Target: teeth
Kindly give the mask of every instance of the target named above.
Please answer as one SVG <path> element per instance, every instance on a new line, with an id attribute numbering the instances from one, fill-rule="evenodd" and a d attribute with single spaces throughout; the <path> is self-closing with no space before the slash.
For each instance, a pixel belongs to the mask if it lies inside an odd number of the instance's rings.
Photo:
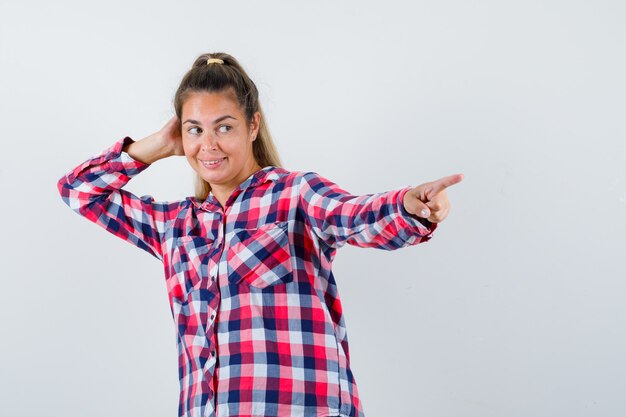
<path id="1" fill-rule="evenodd" d="M 226 158 L 220 158 L 222 159 L 208 161 L 202 160 L 201 162 L 205 165 L 214 165 L 224 160 Z"/>

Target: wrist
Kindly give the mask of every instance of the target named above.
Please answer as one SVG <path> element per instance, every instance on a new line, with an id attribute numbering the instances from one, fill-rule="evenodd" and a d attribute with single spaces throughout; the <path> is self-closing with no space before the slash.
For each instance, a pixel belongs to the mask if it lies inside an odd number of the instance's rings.
<path id="1" fill-rule="evenodd" d="M 159 160 L 173 155 L 173 151 L 170 146 L 162 142 L 159 137 L 152 135 L 132 143 L 125 146 L 123 150 L 134 159 L 147 164 L 151 164 Z"/>

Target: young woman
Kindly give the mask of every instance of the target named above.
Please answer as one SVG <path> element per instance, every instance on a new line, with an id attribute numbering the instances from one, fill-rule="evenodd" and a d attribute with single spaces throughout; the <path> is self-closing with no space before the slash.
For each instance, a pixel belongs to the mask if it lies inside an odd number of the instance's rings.
<path id="1" fill-rule="evenodd" d="M 163 261 L 169 300 L 176 326 L 180 377 L 179 416 L 189 417 L 270 416 L 364 416 L 350 362 L 342 308 L 331 266 L 336 250 L 345 244 L 391 250 L 428 241 L 436 227 L 447 215 L 450 206 L 444 188 L 462 181 L 461 173 L 416 187 L 355 197 L 315 172 L 292 172 L 282 168 L 264 119 L 256 86 L 233 57 L 224 53 L 201 54 L 183 79 L 174 98 L 175 115 L 161 130 L 137 142 L 127 136 L 99 155 L 84 162 L 60 179 L 57 185 L 64 202 L 81 215 Z M 151 196 L 138 197 L 123 189 L 126 183 L 157 160 L 175 155 L 184 155 L 197 175 L 196 196 L 173 202 L 155 202 Z"/>

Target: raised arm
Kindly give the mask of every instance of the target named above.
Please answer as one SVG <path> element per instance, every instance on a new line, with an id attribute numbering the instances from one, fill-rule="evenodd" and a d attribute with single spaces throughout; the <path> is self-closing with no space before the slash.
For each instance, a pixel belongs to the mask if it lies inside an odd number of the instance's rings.
<path id="1" fill-rule="evenodd" d="M 327 179 L 313 172 L 304 173 L 299 183 L 299 194 L 301 210 L 318 238 L 330 247 L 337 248 L 346 243 L 357 246 L 391 250 L 428 241 L 437 224 L 409 213 L 403 205 L 404 196 L 413 188 L 409 187 L 393 191 L 356 196 L 349 193 Z"/>
<path id="2" fill-rule="evenodd" d="M 104 228 L 113 234 L 148 252 L 159 259 L 163 256 L 162 244 L 166 224 L 175 216 L 179 202 L 164 203 L 155 202 L 151 196 L 139 197 L 121 188 L 133 177 L 158 160 L 169 156 L 182 154 L 182 146 L 178 146 L 181 140 L 176 141 L 178 119 L 172 118 L 160 131 L 137 142 L 128 137 L 120 140 L 101 154 L 87 160 L 59 179 L 57 184 L 59 192 L 64 202 L 77 213 Z M 178 140 L 181 133 L 178 129 Z"/>

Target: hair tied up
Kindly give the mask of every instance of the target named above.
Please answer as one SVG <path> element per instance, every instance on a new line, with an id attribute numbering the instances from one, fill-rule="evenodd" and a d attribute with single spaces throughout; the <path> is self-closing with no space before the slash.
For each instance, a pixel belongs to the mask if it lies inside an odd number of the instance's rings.
<path id="1" fill-rule="evenodd" d="M 244 114 L 246 125 L 250 127 L 256 112 L 260 112 L 260 118 L 257 136 L 252 145 L 253 156 L 260 167 L 272 166 L 281 167 L 279 155 L 271 137 L 259 99 L 257 87 L 240 64 L 232 55 L 222 52 L 213 52 L 200 54 L 194 61 L 192 66 L 183 77 L 176 91 L 173 102 L 175 112 L 178 118 L 182 119 L 183 104 L 191 94 L 199 92 L 218 93 L 228 93 L 228 97 L 235 99 Z M 202 200 L 206 199 L 211 189 L 210 184 L 197 175 L 196 180 L 196 198 Z M 212 64 L 220 64 L 221 68 L 212 67 Z"/>

